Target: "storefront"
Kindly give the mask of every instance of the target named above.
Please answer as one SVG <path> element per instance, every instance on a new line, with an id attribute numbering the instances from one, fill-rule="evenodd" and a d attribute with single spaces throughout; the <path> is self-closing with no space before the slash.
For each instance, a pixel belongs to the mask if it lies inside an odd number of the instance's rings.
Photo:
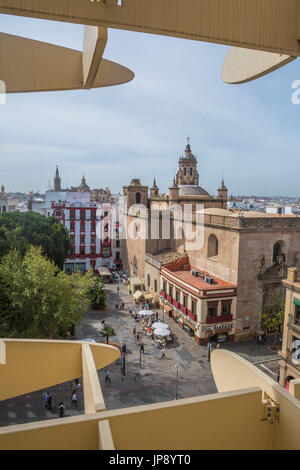
<path id="1" fill-rule="evenodd" d="M 205 342 L 225 343 L 234 339 L 234 337 L 232 333 L 234 328 L 234 324 L 219 324 L 219 325 L 203 327 L 202 330 L 205 334 Z"/>

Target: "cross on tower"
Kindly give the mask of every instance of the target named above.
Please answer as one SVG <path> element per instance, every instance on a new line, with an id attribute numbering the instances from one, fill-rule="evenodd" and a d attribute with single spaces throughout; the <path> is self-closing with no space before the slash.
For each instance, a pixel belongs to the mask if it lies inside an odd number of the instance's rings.
<path id="1" fill-rule="evenodd" d="M 190 137 L 187 137 L 188 146 L 190 143 Z"/>

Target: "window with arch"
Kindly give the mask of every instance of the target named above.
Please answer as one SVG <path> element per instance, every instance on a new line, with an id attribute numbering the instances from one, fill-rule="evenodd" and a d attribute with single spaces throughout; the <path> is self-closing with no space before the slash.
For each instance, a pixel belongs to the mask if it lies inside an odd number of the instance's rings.
<path id="1" fill-rule="evenodd" d="M 194 174 L 193 173 L 193 169 L 191 167 L 190 169 L 190 175 Z"/>
<path id="2" fill-rule="evenodd" d="M 208 248 L 207 257 L 210 258 L 216 256 L 218 256 L 218 241 L 217 237 L 213 234 L 212 233 L 209 237 L 208 242 Z"/>
<path id="3" fill-rule="evenodd" d="M 187 173 L 187 169 L 185 167 L 184 169 L 184 175 L 188 174 Z"/>
<path id="4" fill-rule="evenodd" d="M 285 262 L 286 258 L 286 256 L 284 252 L 285 250 L 285 245 L 283 241 L 277 241 L 273 247 L 273 263 L 278 263 Z"/>
<path id="5" fill-rule="evenodd" d="M 57 210 L 55 214 L 57 218 L 58 217 L 61 217 L 62 215 L 61 211 Z"/>
<path id="6" fill-rule="evenodd" d="M 140 204 L 141 202 L 141 194 L 142 193 L 138 192 L 136 194 L 136 204 Z"/>
<path id="7" fill-rule="evenodd" d="M 148 273 L 147 280 L 147 284 L 149 288 L 151 284 L 151 279 L 149 274 Z"/>

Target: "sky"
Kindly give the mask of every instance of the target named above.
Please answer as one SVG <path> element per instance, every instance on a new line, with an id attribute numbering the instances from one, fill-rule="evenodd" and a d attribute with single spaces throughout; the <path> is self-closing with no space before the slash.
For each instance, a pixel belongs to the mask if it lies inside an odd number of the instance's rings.
<path id="1" fill-rule="evenodd" d="M 299 130 L 300 106 L 292 103 L 292 82 L 300 79 L 300 70 L 298 60 L 268 76 L 243 85 L 229 85 L 222 82 L 221 71 L 228 49 L 224 46 L 173 38 L 114 30 L 109 30 L 109 38 L 104 57 L 126 66 L 135 73 L 135 79 L 128 84 L 100 89 L 44 93 L 8 94 L 5 105 L 0 105 L 0 184 L 4 184 L 6 191 L 47 191 L 52 181 L 58 164 L 63 187 L 79 185 L 83 172 L 91 188 L 108 187 L 115 193 L 122 192 L 122 187 L 129 184 L 132 178 L 140 178 L 142 184 L 151 186 L 154 176 L 162 193 L 167 192 L 178 166 L 178 158 L 184 151 L 189 136 L 193 152 L 198 160 L 199 184 L 215 195 L 223 177 L 230 194 L 271 196 L 277 194 L 296 197 L 300 196 L 299 174 L 300 170 L 299 146 L 300 134 Z M 82 50 L 83 27 L 79 25 L 0 15 L 0 31 Z"/>

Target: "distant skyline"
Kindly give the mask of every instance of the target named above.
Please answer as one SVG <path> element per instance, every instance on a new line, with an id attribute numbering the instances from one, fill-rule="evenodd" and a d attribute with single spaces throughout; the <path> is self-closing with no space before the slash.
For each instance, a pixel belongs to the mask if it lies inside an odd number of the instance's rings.
<path id="1" fill-rule="evenodd" d="M 96 90 L 7 95 L 6 105 L 0 105 L 0 127 L 1 183 L 8 192 L 37 190 L 46 191 L 58 164 L 63 186 L 79 185 L 83 172 L 90 187 L 109 187 L 113 193 L 122 192 L 123 185 L 128 185 L 133 177 L 140 178 L 143 184 L 151 186 L 154 176 L 162 193 L 167 191 L 178 168 L 178 158 L 183 152 L 189 135 L 192 149 L 198 160 L 199 184 L 215 195 L 223 176 L 230 195 L 253 194 L 269 197 L 278 194 L 294 197 L 300 196 L 299 128 L 300 106 L 292 104 L 292 82 L 300 78 L 298 60 L 268 76 L 251 83 L 235 86 L 226 85 L 221 80 L 221 70 L 228 48 L 224 46 L 109 29 L 109 40 L 104 56 L 132 69 L 137 77 L 127 85 Z M 82 48 L 83 26 L 0 15 L 1 31 L 78 49 Z"/>

